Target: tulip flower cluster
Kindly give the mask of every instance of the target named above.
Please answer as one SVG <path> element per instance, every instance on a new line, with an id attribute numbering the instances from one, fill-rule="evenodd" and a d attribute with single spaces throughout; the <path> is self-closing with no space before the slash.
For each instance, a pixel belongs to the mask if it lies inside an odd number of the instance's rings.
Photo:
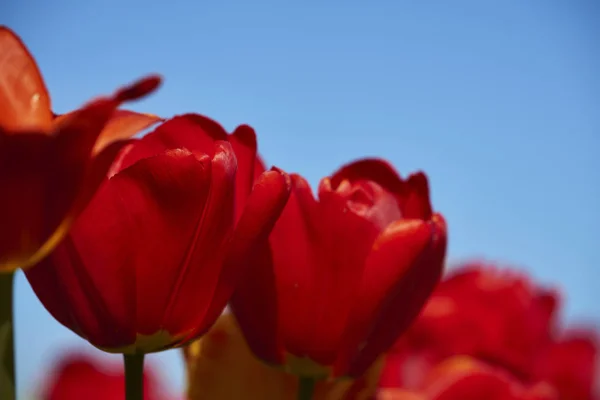
<path id="1" fill-rule="evenodd" d="M 407 391 L 418 393 L 421 400 L 456 399 L 526 400 L 600 400 L 599 381 L 600 332 L 590 328 L 561 326 L 558 316 L 560 301 L 557 291 L 537 286 L 524 275 L 509 269 L 499 269 L 491 265 L 470 263 L 454 271 L 437 287 L 419 317 L 388 353 L 380 381 L 379 398 L 384 399 L 404 399 Z"/>
<path id="2" fill-rule="evenodd" d="M 553 320 L 558 301 L 555 293 L 539 291 L 525 278 L 477 268 L 459 272 L 442 281 L 448 232 L 444 217 L 432 207 L 427 176 L 420 171 L 403 178 L 387 161 L 373 158 L 352 161 L 321 180 L 315 195 L 302 175 L 266 167 L 258 153 L 256 132 L 248 125 L 240 125 L 230 134 L 216 121 L 194 112 L 165 118 L 121 109 L 122 104 L 150 95 L 162 82 L 158 76 L 147 77 L 61 116 L 52 111 L 49 95 L 35 61 L 16 33 L 0 26 L 0 333 L 0 399 L 15 400 L 12 322 L 12 276 L 21 267 L 37 298 L 56 320 L 99 350 L 123 355 L 124 368 L 107 368 L 79 354 L 63 361 L 44 383 L 39 395 L 45 400 L 104 399 L 169 399 L 144 364 L 144 355 L 181 347 L 188 375 L 187 399 L 481 399 L 591 400 L 597 347 L 592 332 L 558 334 Z M 153 128 L 139 139 L 134 135 Z"/>

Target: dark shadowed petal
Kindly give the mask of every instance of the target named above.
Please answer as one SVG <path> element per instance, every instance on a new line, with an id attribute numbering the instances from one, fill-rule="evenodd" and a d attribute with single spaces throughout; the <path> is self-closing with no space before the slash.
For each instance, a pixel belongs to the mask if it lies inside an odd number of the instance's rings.
<path id="1" fill-rule="evenodd" d="M 34 59 L 18 36 L 5 26 L 0 26 L 0 127 L 10 131 L 28 131 L 37 130 L 41 132 L 49 132 L 52 120 L 50 97 L 40 72 Z"/>
<path id="2" fill-rule="evenodd" d="M 276 280 L 271 249 L 268 243 L 256 246 L 249 260 L 247 268 L 232 296 L 230 303 L 230 307 L 238 320 L 247 342 L 256 357 L 270 364 L 279 365 L 285 363 L 283 342 L 280 333 L 278 310 L 280 302 L 277 296 Z"/>
<path id="3" fill-rule="evenodd" d="M 48 198 L 54 195 L 62 198 L 63 194 L 49 191 L 61 187 L 61 159 L 53 152 L 52 137 L 35 134 L 5 135 L 0 128 L 0 186 L 2 190 L 0 197 L 0 217 L 2 224 L 0 231 L 0 268 L 14 269 L 23 266 L 51 236 L 64 216 L 65 208 L 70 206 L 72 199 L 67 199 L 67 204 L 61 204 L 55 209 L 55 202 Z M 72 195 L 74 188 L 66 187 L 67 195 Z M 57 164 L 57 168 L 50 167 Z"/>

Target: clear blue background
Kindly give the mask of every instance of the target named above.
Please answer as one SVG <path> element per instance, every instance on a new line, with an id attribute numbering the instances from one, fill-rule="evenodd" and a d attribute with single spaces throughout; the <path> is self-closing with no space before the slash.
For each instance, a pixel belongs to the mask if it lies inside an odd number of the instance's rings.
<path id="1" fill-rule="evenodd" d="M 153 1 L 7 0 L 0 5 L 0 21 L 18 31 L 37 59 L 52 95 L 55 111 L 63 112 L 149 72 L 161 72 L 167 80 L 158 94 L 133 107 L 165 116 L 191 111 L 207 114 L 232 129 L 239 123 L 249 123 L 258 130 L 260 150 L 269 162 L 306 176 L 313 184 L 345 162 L 364 155 L 388 157 L 404 174 L 421 168 L 429 174 L 434 206 L 446 215 L 450 228 L 450 262 L 481 256 L 522 267 L 544 283 L 558 284 L 567 294 L 565 313 L 569 321 L 599 319 L 600 257 L 598 253 L 600 144 L 600 17 L 598 1 L 518 0 L 494 1 L 356 1 L 197 1 L 187 0 Z M 72 346 L 88 347 L 47 315 L 20 274 L 16 290 L 18 381 L 22 394 L 29 393 L 55 355 Z M 183 388 L 183 371 L 178 352 L 172 351 L 150 359 L 164 364 L 165 378 L 174 389 Z"/>

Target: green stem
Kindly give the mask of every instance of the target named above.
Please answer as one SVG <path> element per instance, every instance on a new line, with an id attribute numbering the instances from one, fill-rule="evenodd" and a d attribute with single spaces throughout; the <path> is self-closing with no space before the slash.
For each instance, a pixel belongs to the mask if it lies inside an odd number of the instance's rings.
<path id="1" fill-rule="evenodd" d="M 132 355 L 124 354 L 125 376 L 125 400 L 144 400 L 143 374 L 144 354 L 134 354 Z"/>
<path id="2" fill-rule="evenodd" d="M 312 400 L 315 389 L 315 387 L 317 380 L 311 377 L 304 377 L 300 376 L 299 379 L 299 383 L 297 395 L 297 400 Z"/>
<path id="3" fill-rule="evenodd" d="M 16 400 L 15 377 L 14 337 L 13 332 L 13 290 L 14 272 L 8 273 L 0 273 L 0 368 L 0 399 L 7 400 Z"/>

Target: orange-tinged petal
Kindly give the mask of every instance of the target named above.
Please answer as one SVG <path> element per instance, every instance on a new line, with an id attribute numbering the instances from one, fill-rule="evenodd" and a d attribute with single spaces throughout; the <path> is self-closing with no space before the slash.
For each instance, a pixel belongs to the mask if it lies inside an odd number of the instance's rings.
<path id="1" fill-rule="evenodd" d="M 0 196 L 0 209 L 2 213 L 3 228 L 0 232 L 0 269 L 5 271 L 28 267 L 38 262 L 52 250 L 64 236 L 73 220 L 82 209 L 93 194 L 118 151 L 117 147 L 125 145 L 126 141 L 114 141 L 100 152 L 94 155 L 92 151 L 99 135 L 122 102 L 139 99 L 156 89 L 160 83 L 160 77 L 149 76 L 119 90 L 112 97 L 101 97 L 54 123 L 48 131 L 14 132 L 6 130 L 0 126 L 0 184 L 3 194 L 10 192 L 10 196 Z"/>
<path id="2" fill-rule="evenodd" d="M 117 110 L 106 126 L 105 126 L 96 142 L 94 149 L 94 154 L 96 154 L 103 149 L 110 143 L 117 140 L 127 139 L 148 128 L 154 124 L 161 121 L 162 119 L 156 115 L 141 113 L 125 110 Z"/>
<path id="3" fill-rule="evenodd" d="M 378 392 L 376 399 L 379 400 L 429 400 L 422 394 L 410 391 L 403 389 L 383 389 Z"/>
<path id="4" fill-rule="evenodd" d="M 0 126 L 9 131 L 29 131 L 34 130 L 49 131 L 52 120 L 52 115 L 49 95 L 40 72 L 34 59 L 19 37 L 7 27 L 0 25 Z"/>
<path id="5" fill-rule="evenodd" d="M 163 120 L 163 119 L 153 114 L 139 113 L 127 110 L 116 110 L 111 118 L 102 131 L 96 141 L 93 151 L 94 155 L 100 153 L 106 146 L 115 141 L 126 139 L 130 138 L 138 133 Z M 54 120 L 54 124 L 59 124 L 67 118 L 72 116 L 75 111 L 69 113 L 57 116 Z"/>

